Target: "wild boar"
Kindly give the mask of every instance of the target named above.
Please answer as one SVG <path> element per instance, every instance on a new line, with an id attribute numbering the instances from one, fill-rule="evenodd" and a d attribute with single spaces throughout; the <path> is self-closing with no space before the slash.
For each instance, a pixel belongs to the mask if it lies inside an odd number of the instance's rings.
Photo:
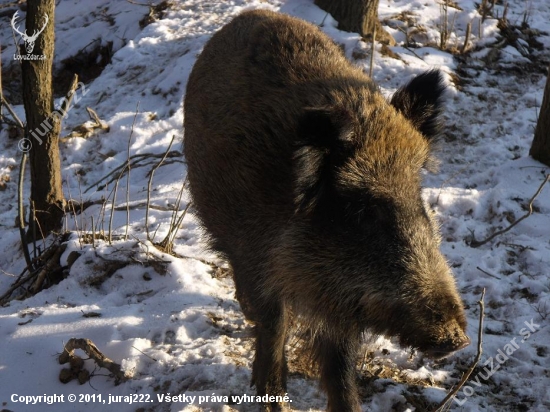
<path id="1" fill-rule="evenodd" d="M 422 169 L 431 163 L 430 150 L 440 130 L 444 81 L 438 70 L 421 74 L 395 93 L 390 102 L 385 100 L 369 77 L 347 60 L 339 47 L 316 27 L 298 19 L 268 11 L 243 12 L 213 36 L 198 59 L 188 80 L 184 106 L 184 148 L 191 194 L 197 215 L 208 234 L 211 247 L 225 257 L 232 267 L 237 298 L 247 319 L 256 323 L 255 358 L 251 377 L 259 395 L 280 395 L 286 392 L 287 365 L 284 348 L 291 314 L 308 327 L 314 359 L 318 362 L 321 384 L 328 396 L 328 411 L 360 411 L 355 375 L 356 359 L 362 331 L 398 338 L 402 345 L 417 348 L 432 357 L 443 357 L 468 345 L 465 314 L 451 271 L 440 251 L 439 228 L 421 198 Z M 264 408 L 278 411 L 280 404 L 271 403 Z"/>

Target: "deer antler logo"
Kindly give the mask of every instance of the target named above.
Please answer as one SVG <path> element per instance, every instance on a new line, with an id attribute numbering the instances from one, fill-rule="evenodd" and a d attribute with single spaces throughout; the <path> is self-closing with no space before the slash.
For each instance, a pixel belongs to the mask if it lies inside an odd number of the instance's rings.
<path id="1" fill-rule="evenodd" d="M 28 54 L 31 54 L 34 48 L 35 42 L 37 38 L 44 30 L 49 20 L 47 14 L 45 14 L 45 22 L 43 26 L 39 31 L 35 31 L 32 36 L 28 36 L 25 29 L 24 33 L 19 30 L 16 26 L 16 19 L 18 11 L 16 11 L 13 16 L 11 22 L 12 28 L 13 26 L 14 31 L 21 35 L 25 43 L 25 48 Z"/>

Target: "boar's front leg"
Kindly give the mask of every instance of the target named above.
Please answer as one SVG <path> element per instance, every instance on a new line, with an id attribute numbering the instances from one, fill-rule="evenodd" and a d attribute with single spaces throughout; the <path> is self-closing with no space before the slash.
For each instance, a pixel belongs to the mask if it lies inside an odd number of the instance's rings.
<path id="1" fill-rule="evenodd" d="M 256 350 L 252 374 L 252 384 L 256 386 L 256 390 L 258 395 L 283 396 L 286 392 L 286 382 L 288 370 L 284 348 L 286 340 L 287 319 L 283 305 L 278 302 L 273 302 L 267 307 L 264 305 L 262 314 L 256 324 Z M 265 405 L 263 410 L 272 411 L 282 411 L 281 405 L 277 403 L 270 403 Z"/>
<path id="2" fill-rule="evenodd" d="M 245 259 L 249 264 L 245 267 L 232 263 L 233 273 L 236 289 L 236 295 L 246 318 L 255 323 L 255 356 L 253 364 L 251 386 L 256 386 L 256 393 L 260 396 L 266 395 L 283 396 L 286 392 L 286 381 L 288 372 L 284 346 L 286 342 L 288 316 L 283 303 L 277 296 L 267 297 L 259 292 L 261 288 L 261 278 L 257 273 L 263 273 L 259 266 L 250 263 L 250 259 Z M 270 411 L 282 411 L 281 405 L 274 403 L 263 405 L 263 410 Z"/>
<path id="3" fill-rule="evenodd" d="M 351 334 L 344 339 L 337 339 L 320 336 L 315 340 L 315 353 L 319 364 L 321 385 L 327 394 L 328 398 L 327 412 L 360 412 L 361 410 L 359 402 L 356 381 L 356 360 L 360 343 L 360 336 Z"/>

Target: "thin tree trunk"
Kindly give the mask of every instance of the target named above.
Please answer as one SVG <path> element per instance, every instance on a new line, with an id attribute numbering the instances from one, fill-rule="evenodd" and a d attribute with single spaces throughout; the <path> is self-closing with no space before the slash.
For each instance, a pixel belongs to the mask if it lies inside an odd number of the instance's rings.
<path id="1" fill-rule="evenodd" d="M 378 12 L 379 0 L 315 0 L 315 4 L 332 15 L 334 19 L 338 21 L 338 28 L 345 31 L 358 33 L 362 36 L 368 38 L 372 35 L 373 31 L 376 30 L 376 37 L 379 41 L 394 44 L 395 42 L 391 36 L 381 27 L 378 17 Z"/>
<path id="2" fill-rule="evenodd" d="M 29 222 L 33 225 L 33 217 L 36 217 L 37 226 L 36 231 L 37 236 L 46 236 L 53 230 L 60 229 L 64 206 L 58 142 L 60 129 L 60 122 L 58 116 L 52 116 L 53 108 L 52 75 L 55 36 L 54 27 L 55 0 L 27 0 L 26 33 L 31 35 L 41 30 L 45 22 L 45 16 L 48 15 L 48 22 L 43 31 L 36 39 L 32 54 L 45 56 L 45 60 L 22 60 L 23 96 L 27 122 L 26 129 L 26 136 L 33 143 L 30 152 L 31 188 L 31 208 Z M 26 49 L 22 46 L 20 52 L 26 55 Z"/>
<path id="3" fill-rule="evenodd" d="M 543 100 L 532 145 L 529 154 L 535 159 L 549 166 L 550 166 L 550 67 L 546 83 Z"/>

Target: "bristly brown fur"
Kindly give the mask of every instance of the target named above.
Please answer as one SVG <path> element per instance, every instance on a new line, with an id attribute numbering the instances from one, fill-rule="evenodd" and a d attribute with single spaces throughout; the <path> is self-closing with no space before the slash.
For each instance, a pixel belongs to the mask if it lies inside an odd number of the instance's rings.
<path id="1" fill-rule="evenodd" d="M 199 217 L 211 241 L 211 247 L 227 257 L 233 269 L 237 296 L 246 317 L 256 323 L 256 350 L 252 377 L 258 394 L 285 394 L 287 367 L 284 348 L 292 311 L 308 331 L 312 355 L 319 367 L 322 387 L 328 394 L 328 410 L 342 412 L 360 410 L 355 377 L 355 359 L 363 331 L 398 337 L 403 345 L 416 347 L 433 357 L 444 356 L 468 344 L 464 311 L 450 269 L 439 250 L 439 229 L 421 199 L 421 169 L 429 163 L 430 150 L 440 128 L 441 99 L 444 89 L 441 73 L 434 71 L 416 77 L 388 102 L 378 92 L 372 81 L 358 68 L 348 62 L 340 49 L 316 27 L 297 19 L 267 11 L 244 12 L 212 37 L 190 74 L 185 101 L 185 149 L 191 193 Z M 279 411 L 280 405 L 270 404 L 266 408 Z"/>

